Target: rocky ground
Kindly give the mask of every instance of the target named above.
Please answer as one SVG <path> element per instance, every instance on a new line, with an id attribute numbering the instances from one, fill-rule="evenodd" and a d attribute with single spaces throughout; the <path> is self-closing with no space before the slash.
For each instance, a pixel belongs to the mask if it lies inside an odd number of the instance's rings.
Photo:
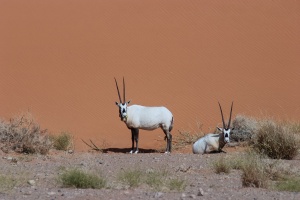
<path id="1" fill-rule="evenodd" d="M 64 152 L 53 151 L 48 155 L 44 156 L 40 155 L 30 155 L 2 154 L 0 162 L 0 175 L 11 176 L 19 182 L 12 188 L 5 190 L 0 190 L 0 199 L 108 199 L 300 199 L 300 193 L 290 192 L 281 192 L 268 189 L 254 188 L 246 188 L 242 186 L 241 177 L 241 172 L 237 170 L 233 170 L 228 174 L 216 174 L 211 167 L 212 162 L 225 154 L 195 155 L 188 153 L 174 153 L 170 154 L 156 153 L 149 153 L 131 154 L 108 152 L 109 153 L 86 152 L 74 152 L 70 153 Z M 163 189 L 159 191 L 152 189 L 147 185 L 141 185 L 135 188 L 130 188 L 121 184 L 118 180 L 118 175 L 122 170 L 139 169 L 145 171 L 154 170 L 156 171 L 165 170 L 169 172 L 169 177 L 184 180 L 187 186 L 183 191 Z M 79 168 L 83 170 L 101 174 L 106 178 L 108 186 L 104 189 L 87 189 L 65 188 L 56 180 L 58 176 L 64 169 Z M 289 165 L 300 170 L 300 159 L 290 161 L 286 161 Z M 226 156 L 231 155 L 235 156 L 242 152 L 236 151 L 229 151 Z"/>

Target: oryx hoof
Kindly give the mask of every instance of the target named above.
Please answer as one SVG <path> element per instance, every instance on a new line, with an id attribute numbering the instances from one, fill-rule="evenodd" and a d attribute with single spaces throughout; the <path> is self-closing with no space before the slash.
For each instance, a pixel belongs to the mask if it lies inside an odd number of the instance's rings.
<path id="1" fill-rule="evenodd" d="M 165 154 L 170 154 L 172 152 L 169 151 L 165 151 Z"/>
<path id="2" fill-rule="evenodd" d="M 132 150 L 128 153 L 133 154 L 133 153 L 136 154 L 140 151 L 136 150 L 137 151 Z"/>

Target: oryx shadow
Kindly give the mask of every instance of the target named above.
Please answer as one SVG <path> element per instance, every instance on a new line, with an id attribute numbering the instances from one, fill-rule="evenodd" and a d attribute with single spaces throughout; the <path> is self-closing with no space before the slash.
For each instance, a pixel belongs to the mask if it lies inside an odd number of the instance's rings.
<path id="1" fill-rule="evenodd" d="M 116 153 L 120 153 L 129 154 L 129 153 L 131 150 L 131 148 L 105 148 L 107 149 L 102 149 L 103 151 L 103 153 L 111 153 L 109 152 Z M 156 149 L 147 149 L 139 148 L 139 153 L 162 153 L 158 150 Z"/>

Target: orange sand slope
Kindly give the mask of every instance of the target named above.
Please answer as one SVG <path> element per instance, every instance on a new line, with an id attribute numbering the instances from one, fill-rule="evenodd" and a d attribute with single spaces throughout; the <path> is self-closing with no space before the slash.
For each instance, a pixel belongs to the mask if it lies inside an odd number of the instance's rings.
<path id="1" fill-rule="evenodd" d="M 211 1 L 187 0 L 164 1 L 156 0 L 103 0 L 99 1 L 89 0 L 68 1 L 38 0 L 19 1 L 15 0 L 0 0 L 0 47 L 0 117 L 7 118 L 28 110 L 34 115 L 44 128 L 48 128 L 52 132 L 68 131 L 74 134 L 76 141 L 76 149 L 81 150 L 89 149 L 79 139 L 91 139 L 101 146 L 103 140 L 112 148 L 123 148 L 131 146 L 130 132 L 118 117 L 118 109 L 115 104 L 118 98 L 113 77 L 117 77 L 120 85 L 123 75 L 126 81 L 127 97 L 134 104 L 153 106 L 162 105 L 168 107 L 174 115 L 175 123 L 173 134 L 183 129 L 188 130 L 195 129 L 197 123 L 203 124 L 204 130 L 210 130 L 222 122 L 217 102 L 221 102 L 226 119 L 229 115 L 230 103 L 234 100 L 233 116 L 239 113 L 254 116 L 269 115 L 283 119 L 300 120 L 300 55 L 299 31 L 300 11 L 299 1 L 290 0 L 280 1 L 267 1 L 255 0 L 241 1 L 235 0 L 229 1 L 215 0 Z M 158 148 L 163 142 L 164 135 L 160 129 L 152 132 L 140 131 L 140 148 Z"/>

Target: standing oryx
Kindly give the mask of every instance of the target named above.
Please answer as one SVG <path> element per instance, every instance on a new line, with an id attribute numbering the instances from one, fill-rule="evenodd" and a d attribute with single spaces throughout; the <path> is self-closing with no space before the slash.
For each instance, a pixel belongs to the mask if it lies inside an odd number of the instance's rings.
<path id="1" fill-rule="evenodd" d="M 164 107 L 148 107 L 137 105 L 127 106 L 131 101 L 126 102 L 125 97 L 125 82 L 123 76 L 123 102 L 122 102 L 118 86 L 116 79 L 115 80 L 116 85 L 120 102 L 120 103 L 116 102 L 116 104 L 119 108 L 119 116 L 122 122 L 123 120 L 130 131 L 131 129 L 132 137 L 132 149 L 129 153 L 138 153 L 138 145 L 139 129 L 148 130 L 152 130 L 156 129 L 160 127 L 166 135 L 167 142 L 166 153 L 171 152 L 172 134 L 170 133 L 173 127 L 173 122 L 174 122 L 172 113 L 168 109 Z M 136 147 L 134 150 L 134 140 L 136 143 Z"/>
<path id="2" fill-rule="evenodd" d="M 201 154 L 213 152 L 225 152 L 221 149 L 225 146 L 225 144 L 230 142 L 230 132 L 235 128 L 230 129 L 231 117 L 232 112 L 233 102 L 232 102 L 229 120 L 227 127 L 225 124 L 222 109 L 220 104 L 218 101 L 220 109 L 222 118 L 223 126 L 223 128 L 216 127 L 223 133 L 218 134 L 214 134 L 210 133 L 199 139 L 194 143 L 192 149 L 194 154 Z"/>

